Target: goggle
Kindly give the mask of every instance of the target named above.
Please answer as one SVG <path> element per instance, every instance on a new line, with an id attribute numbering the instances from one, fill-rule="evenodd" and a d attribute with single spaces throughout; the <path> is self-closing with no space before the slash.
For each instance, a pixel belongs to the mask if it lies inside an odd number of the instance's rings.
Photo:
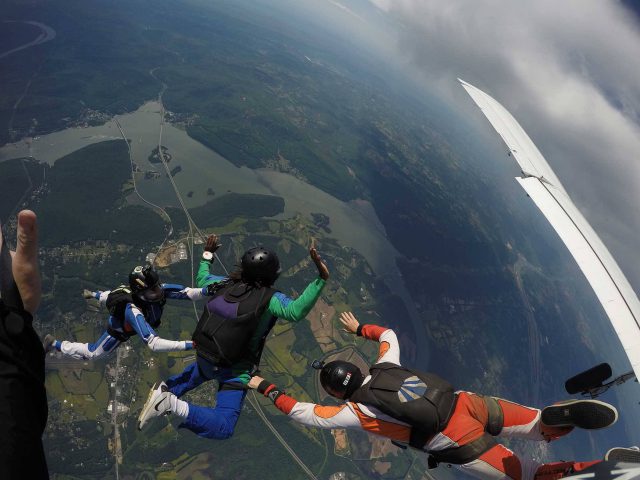
<path id="1" fill-rule="evenodd" d="M 325 363 L 324 361 L 315 359 L 311 364 L 311 366 L 313 369 L 320 370 L 324 367 Z"/>

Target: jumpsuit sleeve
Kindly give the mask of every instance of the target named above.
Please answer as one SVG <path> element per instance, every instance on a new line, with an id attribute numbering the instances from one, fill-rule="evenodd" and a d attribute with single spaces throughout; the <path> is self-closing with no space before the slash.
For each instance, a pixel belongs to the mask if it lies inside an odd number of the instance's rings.
<path id="1" fill-rule="evenodd" d="M 160 338 L 146 320 L 139 308 L 134 305 L 129 303 L 126 307 L 125 312 L 125 322 L 129 324 L 143 340 L 152 351 L 159 352 L 178 351 L 191 350 L 193 347 L 193 341 L 173 341 Z"/>
<path id="2" fill-rule="evenodd" d="M 105 307 L 107 298 L 110 293 L 110 291 L 95 291 L 94 296 L 99 302 L 100 307 Z"/>
<path id="3" fill-rule="evenodd" d="M 370 340 L 378 341 L 380 343 L 378 357 L 376 363 L 389 362 L 400 366 L 400 352 L 399 343 L 395 332 L 391 329 L 374 325 L 363 325 L 361 331 L 362 338 L 363 337 Z"/>
<path id="4" fill-rule="evenodd" d="M 200 261 L 198 269 L 196 276 L 196 286 L 202 288 L 214 283 L 220 282 L 227 277 L 210 274 L 210 267 L 212 264 L 208 261 L 204 259 Z"/>
<path id="5" fill-rule="evenodd" d="M 207 293 L 207 288 L 205 287 L 198 288 L 188 287 L 184 287 L 183 285 L 175 284 L 163 284 L 162 287 L 165 293 L 166 298 L 170 299 L 189 300 L 195 301 L 200 300 L 206 297 Z"/>
<path id="6" fill-rule="evenodd" d="M 278 292 L 272 296 L 267 309 L 270 315 L 292 322 L 298 322 L 306 317 L 313 307 L 319 298 L 326 283 L 325 281 L 319 277 L 308 285 L 299 297 L 294 300 L 282 293 Z"/>
<path id="7" fill-rule="evenodd" d="M 405 443 L 409 443 L 411 427 L 405 423 L 401 423 L 378 417 L 378 413 L 369 411 L 369 414 L 363 412 L 360 404 L 349 402 L 336 406 L 326 406 L 312 403 L 300 402 L 287 395 L 276 386 L 265 380 L 259 384 L 258 390 L 273 401 L 276 407 L 297 423 L 307 426 L 330 429 L 346 428 L 353 429 L 358 429 Z"/>
<path id="8" fill-rule="evenodd" d="M 273 401 L 276 407 L 290 418 L 296 422 L 308 426 L 331 429 L 334 428 L 361 428 L 361 424 L 356 414 L 345 404 L 337 406 L 325 406 L 317 404 L 305 402 L 299 402 L 293 398 L 287 395 L 276 386 L 271 384 L 262 393 Z"/>

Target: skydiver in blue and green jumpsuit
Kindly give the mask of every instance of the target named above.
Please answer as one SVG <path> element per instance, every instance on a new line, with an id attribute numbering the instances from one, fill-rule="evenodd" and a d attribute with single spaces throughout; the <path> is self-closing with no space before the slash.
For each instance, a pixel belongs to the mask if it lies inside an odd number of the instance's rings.
<path id="1" fill-rule="evenodd" d="M 251 316 L 252 309 L 256 315 L 254 326 L 242 351 L 222 352 L 210 340 L 220 329 L 214 329 L 214 335 L 207 335 L 206 318 L 202 317 L 193 336 L 197 355 L 197 361 L 186 367 L 183 372 L 153 386 L 148 399 L 139 417 L 138 429 L 142 429 L 152 418 L 170 413 L 185 419 L 179 427 L 189 429 L 200 436 L 213 439 L 227 439 L 232 436 L 246 395 L 246 385 L 257 368 L 267 336 L 279 318 L 292 322 L 298 322 L 306 317 L 319 298 L 329 276 L 329 271 L 314 247 L 310 247 L 310 256 L 318 271 L 318 277 L 308 285 L 298 298 L 293 299 L 271 288 L 281 272 L 279 261 L 275 253 L 261 247 L 252 248 L 242 256 L 240 268 L 226 277 L 209 274 L 218 245 L 216 235 L 208 238 L 196 278 L 197 287 L 208 287 L 212 299 L 208 303 L 204 313 L 212 312 L 212 318 L 236 320 L 243 317 Z M 182 395 L 209 380 L 217 380 L 219 384 L 216 407 L 210 407 L 191 404 L 179 399 Z M 240 298 L 249 298 L 238 303 L 229 303 L 240 288 Z M 251 303 L 251 309 L 242 306 Z"/>

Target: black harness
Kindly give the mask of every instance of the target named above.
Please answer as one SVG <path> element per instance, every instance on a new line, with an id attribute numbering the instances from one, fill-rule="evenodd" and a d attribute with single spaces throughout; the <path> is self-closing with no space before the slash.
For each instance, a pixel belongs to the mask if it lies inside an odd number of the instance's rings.
<path id="1" fill-rule="evenodd" d="M 349 401 L 360 403 L 374 407 L 386 414 L 411 426 L 409 446 L 424 451 L 427 442 L 446 427 L 455 409 L 457 397 L 451 384 L 433 374 L 405 368 L 392 363 L 384 362 L 370 367 L 371 380 L 359 388 L 350 396 Z M 471 462 L 497 444 L 494 438 L 501 432 L 503 425 L 503 412 L 496 398 L 490 397 L 482 397 L 488 409 L 488 421 L 485 433 L 480 438 L 465 445 L 436 451 L 429 451 L 429 468 L 435 468 L 439 463 L 462 464 Z M 392 442 L 403 448 L 407 446 Z"/>
<path id="2" fill-rule="evenodd" d="M 255 332 L 262 315 L 267 308 L 272 297 L 276 290 L 268 287 L 253 286 L 240 281 L 227 283 L 217 290 L 205 307 L 192 337 L 199 356 L 220 366 L 231 366 L 236 362 L 245 358 L 250 359 L 255 365 L 259 359 L 260 348 L 255 352 L 250 352 L 249 343 Z"/>
<path id="3" fill-rule="evenodd" d="M 106 301 L 106 306 L 110 313 L 122 326 L 122 331 L 115 328 L 110 324 L 107 327 L 107 332 L 119 341 L 125 342 L 137 333 L 132 329 L 126 329 L 125 312 L 127 304 L 134 304 L 141 310 L 146 320 L 152 328 L 157 328 L 161 323 L 159 315 L 148 315 L 147 312 L 149 305 L 141 299 L 133 295 L 131 289 L 125 285 L 121 285 L 110 292 Z M 157 302 L 161 314 L 166 301 L 163 297 L 162 302 Z"/>
<path id="4" fill-rule="evenodd" d="M 356 390 L 350 397 L 350 401 L 370 405 L 390 416 L 411 425 L 410 441 L 408 445 L 421 450 L 428 440 L 437 433 L 443 430 L 450 418 L 455 406 L 456 397 L 452 385 L 434 374 L 408 369 L 389 362 L 384 362 L 374 365 L 370 368 L 371 380 Z"/>
<path id="5" fill-rule="evenodd" d="M 483 435 L 479 438 L 462 446 L 452 447 L 437 451 L 429 451 L 429 468 L 434 468 L 438 466 L 438 463 L 448 463 L 458 465 L 468 463 L 476 459 L 496 445 L 498 445 L 494 437 L 500 434 L 503 427 L 504 419 L 504 414 L 496 398 L 487 396 L 482 396 L 488 411 L 488 421 Z"/>

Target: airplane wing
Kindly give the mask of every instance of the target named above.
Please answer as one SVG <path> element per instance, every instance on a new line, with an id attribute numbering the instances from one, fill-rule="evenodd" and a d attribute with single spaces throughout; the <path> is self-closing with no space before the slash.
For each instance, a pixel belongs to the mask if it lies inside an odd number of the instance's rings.
<path id="1" fill-rule="evenodd" d="M 459 79 L 462 85 L 489 120 L 506 144 L 523 171 L 523 176 L 515 178 L 529 195 L 556 231 L 574 258 L 596 294 L 611 322 L 621 342 L 637 378 L 640 378 L 640 301 L 625 276 L 604 244 L 590 225 L 573 203 L 553 171 L 527 134 L 509 112 L 493 98 L 475 87 Z"/>

